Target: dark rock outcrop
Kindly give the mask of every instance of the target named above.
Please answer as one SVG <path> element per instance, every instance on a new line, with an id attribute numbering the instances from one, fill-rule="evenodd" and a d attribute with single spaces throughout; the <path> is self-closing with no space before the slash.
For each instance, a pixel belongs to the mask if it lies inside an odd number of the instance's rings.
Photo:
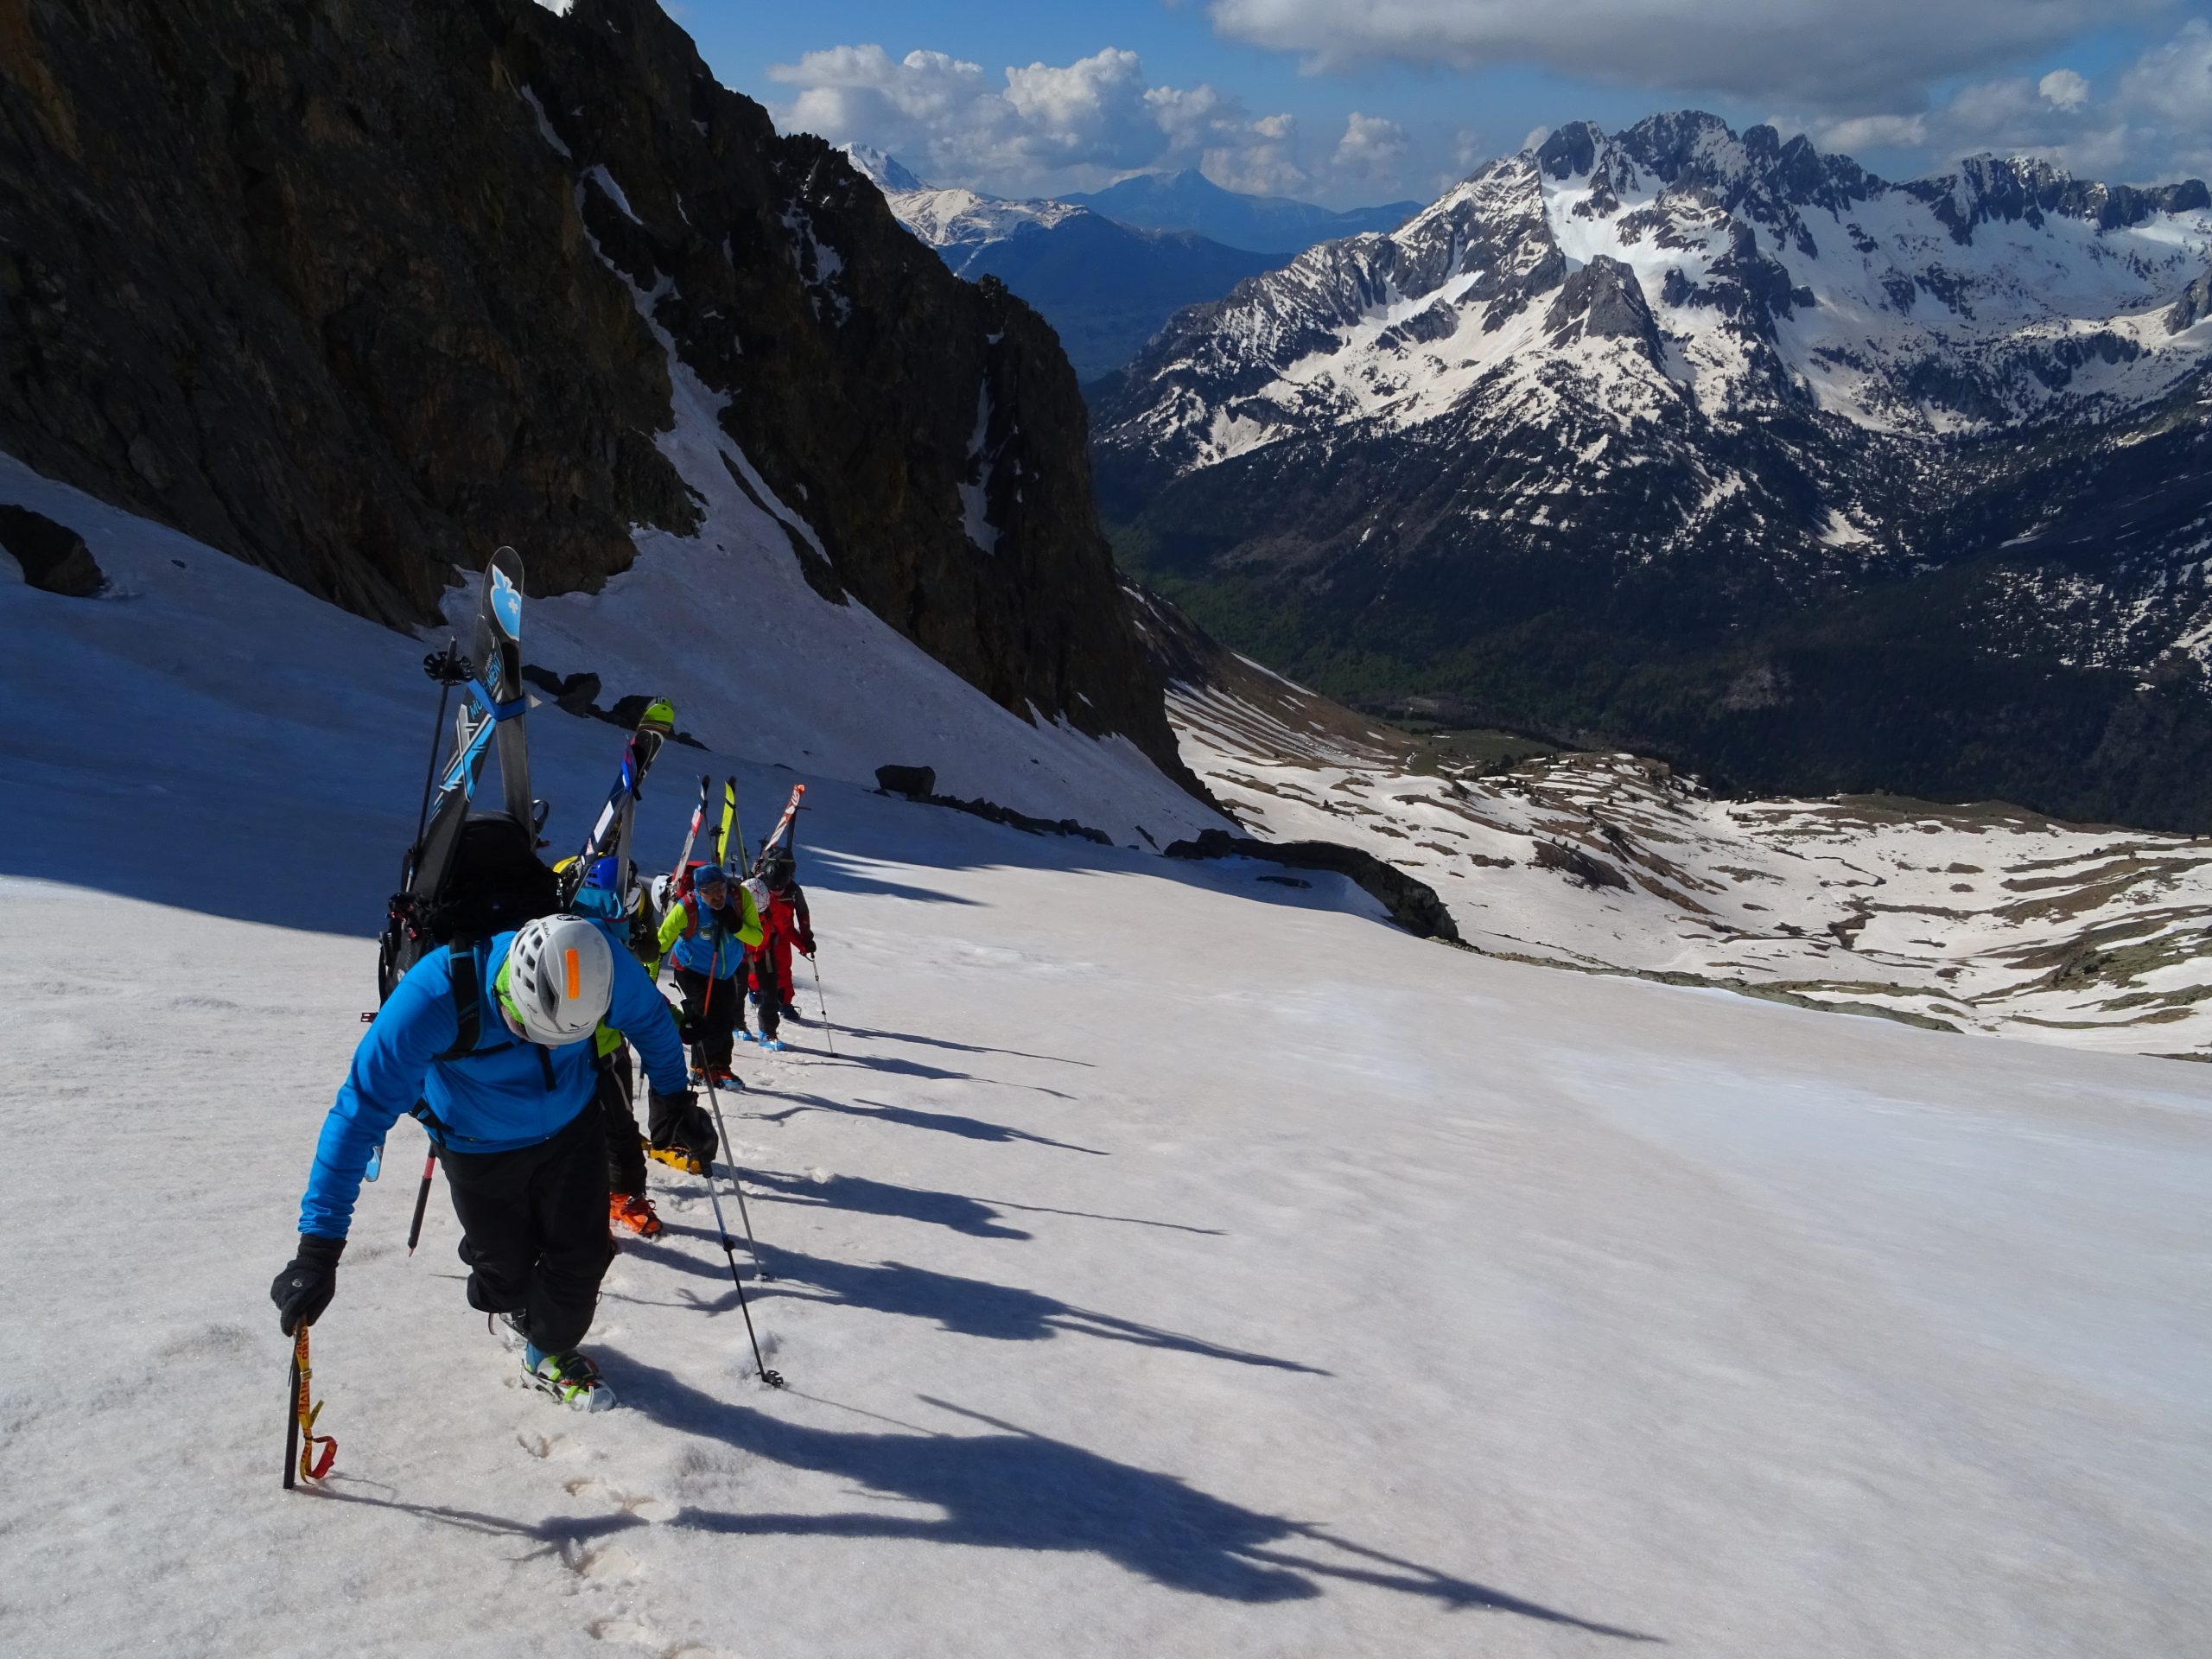
<path id="1" fill-rule="evenodd" d="M 1187 777 L 1120 605 L 1091 504 L 1084 406 L 1050 328 L 1000 285 L 961 283 L 894 222 L 876 190 L 813 137 L 779 138 L 761 107 L 718 85 L 686 35 L 649 0 L 579 0 L 564 16 L 528 0 L 4 0 L 0 35 L 0 445 L 44 473 L 180 529 L 361 613 L 396 625 L 429 619 L 451 575 L 506 542 L 524 550 L 536 594 L 595 588 L 633 561 L 632 526 L 692 531 L 700 507 L 652 440 L 672 422 L 668 350 L 727 403 L 720 419 L 776 497 L 803 570 L 825 598 L 855 597 L 1004 707 L 1129 736 L 1175 776 Z M 974 541 L 961 486 L 980 491 L 989 547 Z"/>
<path id="2" fill-rule="evenodd" d="M 927 798 L 935 793 L 936 776 L 933 767 L 887 765 L 876 769 L 875 775 L 880 791 L 887 794 L 899 794 L 912 798 Z"/>
<path id="3" fill-rule="evenodd" d="M 29 586 L 67 597 L 92 597 L 105 586 L 105 577 L 84 540 L 74 531 L 36 512 L 17 506 L 0 506 L 0 547 L 15 558 Z"/>
<path id="4" fill-rule="evenodd" d="M 1455 944 L 1462 942 L 1452 918 L 1434 889 L 1408 874 L 1362 849 L 1332 842 L 1315 841 L 1278 842 L 1259 841 L 1209 829 L 1192 840 L 1177 841 L 1165 849 L 1166 857 L 1189 860 L 1247 857 L 1293 868 L 1331 872 L 1345 876 L 1382 905 L 1397 925 L 1418 937 L 1440 938 Z"/>

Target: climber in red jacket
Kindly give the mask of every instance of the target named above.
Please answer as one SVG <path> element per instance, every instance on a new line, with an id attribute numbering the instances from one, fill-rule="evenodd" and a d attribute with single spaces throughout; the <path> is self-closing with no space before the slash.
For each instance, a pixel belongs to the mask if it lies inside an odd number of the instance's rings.
<path id="1" fill-rule="evenodd" d="M 760 945 L 748 952 L 753 999 L 758 1008 L 761 1046 L 772 1051 L 784 1048 L 778 1034 L 781 1018 L 803 1019 L 793 1003 L 792 950 L 811 959 L 816 949 L 807 899 L 795 876 L 795 859 L 788 848 L 779 848 L 766 858 L 760 874 L 769 899 L 761 908 L 763 938 Z"/>

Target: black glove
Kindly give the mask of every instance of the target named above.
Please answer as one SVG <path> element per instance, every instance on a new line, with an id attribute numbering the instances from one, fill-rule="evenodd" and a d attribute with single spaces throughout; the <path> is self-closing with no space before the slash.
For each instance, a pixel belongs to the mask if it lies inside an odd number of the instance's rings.
<path id="1" fill-rule="evenodd" d="M 312 1325 L 332 1300 L 335 1289 L 335 1269 L 346 1241 L 302 1234 L 297 1255 L 273 1281 L 270 1295 L 279 1310 L 281 1332 L 291 1337 L 301 1324 Z"/>
<path id="2" fill-rule="evenodd" d="M 666 1094 L 655 1093 L 651 1096 L 649 1115 L 650 1141 L 658 1147 L 682 1146 L 704 1162 L 712 1163 L 719 1147 L 712 1115 L 698 1103 L 695 1093 L 687 1090 Z"/>

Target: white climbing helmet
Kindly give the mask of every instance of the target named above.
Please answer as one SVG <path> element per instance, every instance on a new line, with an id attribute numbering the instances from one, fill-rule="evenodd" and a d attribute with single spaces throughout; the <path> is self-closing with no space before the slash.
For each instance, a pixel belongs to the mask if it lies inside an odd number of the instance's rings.
<path id="1" fill-rule="evenodd" d="M 531 1042 L 550 1046 L 565 1046 L 590 1036 L 605 1015 L 610 1004 L 613 965 L 611 947 L 598 926 L 577 915 L 558 914 L 524 923 L 512 939 L 505 966 L 505 1006 Z"/>

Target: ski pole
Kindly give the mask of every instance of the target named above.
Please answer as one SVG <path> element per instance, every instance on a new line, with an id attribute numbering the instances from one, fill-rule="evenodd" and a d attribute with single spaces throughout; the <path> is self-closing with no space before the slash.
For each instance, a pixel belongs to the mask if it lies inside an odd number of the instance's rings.
<path id="1" fill-rule="evenodd" d="M 282 1485 L 287 1491 L 295 1489 L 300 1423 L 297 1402 L 302 1384 L 300 1348 L 296 1340 L 289 1363 L 285 1413 L 287 1427 Z M 306 1328 L 302 1324 L 297 1330 L 303 1332 Z"/>
<path id="2" fill-rule="evenodd" d="M 782 1375 L 766 1367 L 752 1320 L 734 1252 L 734 1240 L 728 1232 L 715 1187 L 711 1163 L 708 1172 L 709 1189 L 715 1211 L 718 1231 L 760 1375 L 764 1384 L 773 1389 L 783 1389 L 787 1385 Z M 707 1085 L 719 1128 L 721 1122 L 718 1097 L 710 1078 Z M 743 1214 L 742 1193 L 733 1172 L 733 1186 Z M 759 1255 L 754 1248 L 753 1255 L 758 1268 Z M 762 1274 L 764 1281 L 769 1276 L 763 1268 Z"/>
<path id="3" fill-rule="evenodd" d="M 726 1158 L 732 1173 L 733 1191 L 746 1232 L 748 1251 L 763 1281 L 772 1278 L 759 1254 L 739 1179 L 739 1169 L 733 1158 Z M 717 1128 L 720 1148 L 727 1154 L 731 1145 L 720 1109 L 718 1094 L 710 1068 L 702 1068 Z M 706 1173 L 716 1216 L 718 1230 L 722 1233 L 726 1245 L 729 1243 L 715 1187 L 711 1160 Z M 719 981 L 710 978 L 702 1005 L 702 1020 L 705 1020 L 707 1010 L 710 1008 L 714 986 Z"/>
<path id="4" fill-rule="evenodd" d="M 419 849 L 427 824 L 427 814 L 435 775 L 439 748 L 443 738 L 445 716 L 453 684 L 465 682 L 473 671 L 470 664 L 456 652 L 457 641 L 450 637 L 445 652 L 427 656 L 423 664 L 426 673 L 441 684 L 441 697 L 421 805 L 415 845 Z"/>
<path id="5" fill-rule="evenodd" d="M 758 1250 L 742 1192 L 740 1167 L 728 1154 L 731 1142 L 720 1109 L 718 1093 L 710 1078 L 708 1084 L 708 1090 L 725 1160 L 730 1168 L 733 1190 L 747 1237 L 748 1249 L 763 1281 L 772 1278 Z M 714 1189 L 711 1166 L 709 1172 L 710 1196 Z M 717 1205 L 718 1225 L 721 1213 Z"/>
<path id="6" fill-rule="evenodd" d="M 432 1189 L 437 1160 L 437 1146 L 434 1141 L 429 1147 L 414 1208 L 408 1239 L 408 1252 L 410 1257 L 418 1244 L 428 1202 Z"/>
<path id="7" fill-rule="evenodd" d="M 836 1052 L 834 1044 L 834 1028 L 826 1010 L 826 999 L 823 995 L 817 960 L 810 953 L 807 958 L 817 983 L 818 1006 L 821 1011 L 825 1037 L 825 1042 L 830 1054 L 835 1057 Z"/>
<path id="8" fill-rule="evenodd" d="M 311 1372 L 308 1326 L 303 1320 L 296 1328 L 288 1404 L 288 1429 L 283 1487 L 289 1491 L 295 1486 L 295 1452 L 297 1478 L 319 1481 L 330 1472 L 338 1446 L 334 1437 L 315 1434 L 315 1427 L 321 1408 L 320 1403 L 311 1403 Z M 315 1449 L 318 1445 L 324 1448 L 318 1458 Z"/>

